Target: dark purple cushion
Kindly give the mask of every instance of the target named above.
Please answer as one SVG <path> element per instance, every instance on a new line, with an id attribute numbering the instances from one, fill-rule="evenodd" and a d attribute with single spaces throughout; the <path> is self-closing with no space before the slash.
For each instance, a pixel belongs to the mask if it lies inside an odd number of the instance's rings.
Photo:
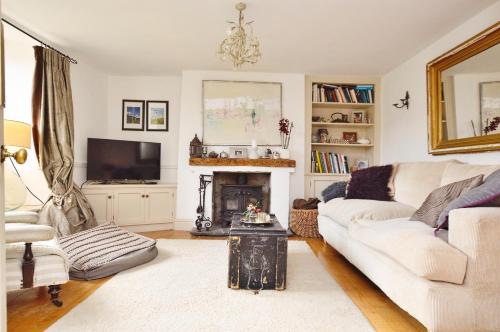
<path id="1" fill-rule="evenodd" d="M 479 186 L 468 191 L 449 203 L 439 216 L 437 224 L 438 224 L 437 230 L 442 229 L 448 229 L 448 216 L 450 211 L 454 209 L 483 206 L 495 201 L 500 195 L 500 169 L 491 174 L 485 179 L 484 183 Z"/>
<path id="2" fill-rule="evenodd" d="M 345 199 L 367 199 L 385 201 L 393 201 L 388 184 L 393 171 L 393 165 L 386 165 L 384 166 L 375 166 L 353 172 L 348 187 Z"/>

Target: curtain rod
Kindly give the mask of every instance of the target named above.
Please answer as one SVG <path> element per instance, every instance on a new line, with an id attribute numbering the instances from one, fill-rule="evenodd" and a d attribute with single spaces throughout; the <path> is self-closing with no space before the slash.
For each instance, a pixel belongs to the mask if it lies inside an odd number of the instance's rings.
<path id="1" fill-rule="evenodd" d="M 10 22 L 6 19 L 2 17 L 2 21 L 14 28 L 33 39 L 43 45 L 43 46 L 48 48 L 52 50 L 69 59 L 70 63 L 77 64 L 77 60 L 65 54 L 53 47 L 42 41 L 38 38 L 29 33 Z"/>

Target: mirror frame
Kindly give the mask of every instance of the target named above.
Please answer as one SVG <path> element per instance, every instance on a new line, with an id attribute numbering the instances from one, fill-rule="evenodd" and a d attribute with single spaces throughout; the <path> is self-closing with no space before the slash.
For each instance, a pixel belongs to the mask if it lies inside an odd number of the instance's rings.
<path id="1" fill-rule="evenodd" d="M 481 32 L 475 36 L 438 57 L 427 64 L 427 91 L 428 113 L 428 152 L 433 155 L 459 153 L 466 153 L 486 151 L 500 150 L 500 134 L 496 134 L 447 140 L 443 138 L 443 129 L 441 120 L 443 111 L 440 99 L 442 92 L 441 77 L 441 73 L 445 70 L 470 58 L 500 43 L 500 22 L 497 23 Z"/>

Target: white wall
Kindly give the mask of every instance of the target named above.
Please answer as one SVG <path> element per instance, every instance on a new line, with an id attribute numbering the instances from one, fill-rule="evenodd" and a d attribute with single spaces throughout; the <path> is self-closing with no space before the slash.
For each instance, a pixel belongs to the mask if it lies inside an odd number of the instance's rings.
<path id="1" fill-rule="evenodd" d="M 433 59 L 497 22 L 500 15 L 500 1 L 496 3 L 464 23 L 426 48 L 410 59 L 382 77 L 382 100 L 381 163 L 389 163 L 399 161 L 439 160 L 448 159 L 454 159 L 477 164 L 483 163 L 487 164 L 500 162 L 500 152 L 495 152 L 438 156 L 433 156 L 427 153 L 427 123 L 426 64 Z M 410 107 L 409 111 L 396 109 L 391 105 L 403 97 L 406 90 L 410 92 Z"/>
<path id="2" fill-rule="evenodd" d="M 107 108 L 107 99 L 108 95 L 107 90 L 107 75 L 85 64 L 81 59 L 78 64 L 71 66 L 71 77 L 73 97 L 74 113 L 75 141 L 74 152 L 75 163 L 74 170 L 74 179 L 77 184 L 83 183 L 86 179 L 87 138 L 103 136 L 107 133 L 108 121 L 106 114 Z"/>
<path id="3" fill-rule="evenodd" d="M 107 96 L 107 80 L 105 75 L 85 64 L 85 59 L 78 59 L 80 63 L 71 66 L 71 75 L 74 110 L 75 138 L 75 166 L 74 177 L 76 182 L 81 183 L 85 178 L 86 136 L 100 135 L 106 132 L 107 124 L 107 118 L 102 114 L 106 112 Z M 39 45 L 30 38 L 5 24 L 5 65 L 6 103 L 5 118 L 8 119 L 32 123 L 32 110 L 31 106 L 33 73 L 35 64 L 33 46 Z M 49 196 L 50 192 L 42 172 L 39 167 L 33 145 L 28 154 L 28 161 L 23 165 L 17 165 L 23 180 L 33 192 L 43 200 Z M 39 202 L 29 194 L 26 204 L 36 204 Z M 6 163 L 8 170 L 11 168 L 10 163 Z"/>
<path id="4" fill-rule="evenodd" d="M 107 130 L 105 138 L 154 142 L 158 142 L 162 144 L 161 177 L 160 181 L 164 183 L 175 183 L 177 180 L 177 165 L 179 124 L 181 76 L 148 77 L 112 76 L 108 78 Z M 169 132 L 142 131 L 122 131 L 122 99 L 151 100 L 169 100 Z"/>
<path id="5" fill-rule="evenodd" d="M 184 203 L 198 198 L 198 194 L 189 183 L 193 182 L 188 179 L 191 175 L 188 168 L 189 154 L 189 144 L 196 132 L 201 140 L 203 131 L 202 120 L 202 80 L 231 80 L 277 82 L 282 82 L 283 116 L 294 122 L 294 131 L 290 144 L 290 158 L 296 160 L 297 164 L 295 173 L 291 175 L 290 184 L 290 202 L 295 198 L 303 197 L 304 191 L 304 148 L 305 144 L 304 137 L 305 133 L 304 122 L 305 94 L 305 76 L 301 74 L 266 73 L 225 71 L 184 71 L 182 75 L 181 104 L 179 136 L 178 170 L 177 175 L 177 219 L 183 221 L 194 220 L 196 214 L 194 209 L 186 209 Z M 223 149 L 214 147 L 215 152 Z"/>

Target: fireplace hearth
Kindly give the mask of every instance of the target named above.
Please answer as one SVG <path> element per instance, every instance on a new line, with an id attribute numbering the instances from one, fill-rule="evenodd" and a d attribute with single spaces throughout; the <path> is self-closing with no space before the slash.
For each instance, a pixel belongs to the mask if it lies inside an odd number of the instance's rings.
<path id="1" fill-rule="evenodd" d="M 270 173 L 252 172 L 214 172 L 212 179 L 212 212 L 211 219 L 212 223 L 210 228 L 199 231 L 194 228 L 191 234 L 201 236 L 227 236 L 230 230 L 232 218 L 235 213 L 240 213 L 244 212 L 250 203 L 260 203 L 264 212 L 269 212 L 270 202 Z"/>

